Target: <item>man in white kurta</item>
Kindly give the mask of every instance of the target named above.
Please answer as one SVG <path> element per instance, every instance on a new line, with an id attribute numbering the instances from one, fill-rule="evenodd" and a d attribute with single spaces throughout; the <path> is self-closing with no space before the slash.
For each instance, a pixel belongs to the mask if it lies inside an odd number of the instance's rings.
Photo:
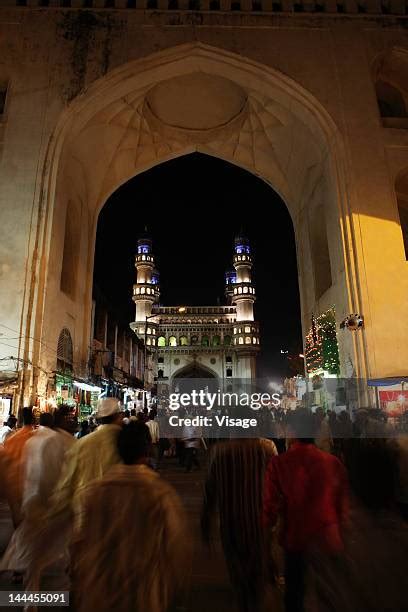
<path id="1" fill-rule="evenodd" d="M 24 466 L 22 493 L 21 522 L 15 531 L 2 561 L 0 568 L 27 572 L 28 581 L 35 591 L 38 584 L 39 577 L 34 569 L 36 564 L 33 548 L 33 544 L 39 529 L 42 525 L 48 508 L 49 501 L 59 479 L 65 455 L 74 442 L 74 438 L 68 433 L 61 429 L 53 429 L 53 417 L 48 413 L 41 415 L 40 426 L 26 443 L 24 450 Z"/>
<path id="2" fill-rule="evenodd" d="M 130 423 L 120 432 L 118 442 L 119 451 L 124 464 L 115 465 L 103 478 L 89 485 L 82 499 L 82 518 L 80 530 L 72 547 L 72 595 L 76 612 L 166 612 L 185 581 L 190 559 L 187 521 L 182 505 L 174 489 L 146 464 L 149 449 L 150 437 L 146 425 L 139 423 Z"/>

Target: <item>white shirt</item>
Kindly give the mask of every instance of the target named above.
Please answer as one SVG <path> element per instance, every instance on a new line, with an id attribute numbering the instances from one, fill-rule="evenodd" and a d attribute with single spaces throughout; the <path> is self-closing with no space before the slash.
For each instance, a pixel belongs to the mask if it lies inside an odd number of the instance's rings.
<path id="1" fill-rule="evenodd" d="M 65 455 L 67 451 L 75 441 L 73 436 L 62 430 L 58 429 L 53 430 L 47 427 L 40 426 L 27 443 L 24 450 L 26 461 L 25 475 L 23 493 L 23 507 L 27 510 L 33 503 L 45 506 L 49 498 L 53 492 L 59 478 Z"/>
<path id="2" fill-rule="evenodd" d="M 182 439 L 184 442 L 184 448 L 200 448 L 200 441 L 202 434 L 201 429 L 197 427 L 184 425 L 182 431 Z"/>
<path id="3" fill-rule="evenodd" d="M 160 436 L 159 431 L 159 427 L 158 423 L 154 420 L 149 420 L 145 423 L 149 429 L 153 445 L 159 442 Z"/>
<path id="4" fill-rule="evenodd" d="M 11 434 L 13 430 L 7 425 L 5 425 L 1 428 L 0 429 L 0 444 L 4 444 L 5 441 L 7 437 Z"/>

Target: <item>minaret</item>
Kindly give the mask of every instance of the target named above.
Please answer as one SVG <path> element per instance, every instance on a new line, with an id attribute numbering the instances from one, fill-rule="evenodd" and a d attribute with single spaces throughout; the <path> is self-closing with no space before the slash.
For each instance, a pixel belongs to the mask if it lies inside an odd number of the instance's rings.
<path id="1" fill-rule="evenodd" d="M 160 294 L 159 287 L 159 274 L 155 266 L 155 259 L 152 250 L 152 240 L 146 235 L 138 239 L 137 246 L 137 253 L 135 257 L 136 277 L 136 282 L 133 287 L 133 300 L 136 306 L 135 322 L 130 325 L 138 336 L 144 340 L 146 335 L 146 345 L 151 346 L 156 346 L 156 326 L 153 320 L 149 320 L 152 314 L 152 310 L 153 304 L 158 302 Z"/>
<path id="2" fill-rule="evenodd" d="M 233 296 L 233 292 L 236 281 L 236 272 L 234 269 L 230 269 L 226 271 L 225 276 L 225 294 L 227 302 L 227 304 L 231 304 L 232 302 Z"/>
<path id="3" fill-rule="evenodd" d="M 233 263 L 236 273 L 236 277 L 233 287 L 232 303 L 236 306 L 236 321 L 234 325 L 234 345 L 238 352 L 238 376 L 243 379 L 254 379 L 256 371 L 255 365 L 256 355 L 259 350 L 259 328 L 258 323 L 254 321 L 254 303 L 256 299 L 255 290 L 252 280 L 252 260 L 250 244 L 248 239 L 242 235 L 235 237 Z"/>
<path id="4" fill-rule="evenodd" d="M 236 272 L 236 278 L 233 290 L 233 301 L 236 305 L 237 321 L 254 321 L 254 313 L 253 308 L 255 300 L 255 289 L 252 283 L 251 277 L 252 267 L 252 260 L 249 240 L 245 237 L 241 236 L 237 236 L 235 240 L 233 264 Z"/>

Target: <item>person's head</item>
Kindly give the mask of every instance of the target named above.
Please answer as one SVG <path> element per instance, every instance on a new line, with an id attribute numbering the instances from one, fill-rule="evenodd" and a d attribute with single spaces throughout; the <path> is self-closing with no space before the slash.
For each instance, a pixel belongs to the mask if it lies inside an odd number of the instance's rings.
<path id="1" fill-rule="evenodd" d="M 110 397 L 108 398 L 103 398 L 98 401 L 97 414 L 97 418 L 100 423 L 104 425 L 113 424 L 121 425 L 123 418 L 123 414 L 120 409 L 119 401 L 115 398 Z"/>
<path id="2" fill-rule="evenodd" d="M 127 408 L 124 412 L 124 416 L 125 418 L 129 418 L 131 414 L 129 410 Z"/>
<path id="3" fill-rule="evenodd" d="M 51 428 L 53 428 L 54 424 L 54 422 L 53 415 L 50 413 L 44 412 L 40 414 L 39 422 L 40 426 Z"/>
<path id="4" fill-rule="evenodd" d="M 89 428 L 89 424 L 87 420 L 83 420 L 80 425 L 81 430 L 83 431 L 87 431 Z"/>
<path id="5" fill-rule="evenodd" d="M 137 421 L 130 421 L 129 424 L 125 425 L 120 432 L 118 438 L 118 451 L 121 458 L 125 464 L 130 465 L 140 462 L 142 462 L 148 457 L 151 441 L 151 436 L 148 428 L 144 423 Z"/>
<path id="6" fill-rule="evenodd" d="M 15 419 L 11 416 L 10 416 L 4 424 L 12 429 L 14 428 L 16 423 Z"/>
<path id="7" fill-rule="evenodd" d="M 301 443 L 313 443 L 314 441 L 316 429 L 316 421 L 313 414 L 306 408 L 300 408 L 291 414 L 288 424 L 294 438 Z"/>
<path id="8" fill-rule="evenodd" d="M 130 416 L 136 416 L 136 409 L 132 408 L 130 412 Z"/>
<path id="9" fill-rule="evenodd" d="M 320 421 L 323 420 L 325 415 L 324 412 L 323 408 L 318 406 L 315 410 L 315 416 L 319 422 Z"/>
<path id="10" fill-rule="evenodd" d="M 143 411 L 139 411 L 137 415 L 137 421 L 141 423 L 144 423 L 145 421 L 145 415 Z"/>
<path id="11" fill-rule="evenodd" d="M 153 408 L 153 409 L 150 410 L 149 415 L 149 420 L 154 420 L 156 418 L 157 414 L 157 410 Z"/>
<path id="12" fill-rule="evenodd" d="M 34 417 L 33 415 L 32 408 L 28 407 L 24 407 L 22 411 L 22 421 L 24 426 L 32 425 L 34 421 Z"/>
<path id="13" fill-rule="evenodd" d="M 10 413 L 8 420 L 9 425 L 12 429 L 13 428 L 15 427 L 17 423 L 17 419 L 15 415 L 11 414 Z"/>
<path id="14" fill-rule="evenodd" d="M 121 425 L 123 421 L 123 415 L 119 412 L 105 417 L 98 418 L 99 423 L 102 425 Z"/>
<path id="15" fill-rule="evenodd" d="M 54 423 L 57 428 L 65 430 L 71 431 L 72 427 L 72 424 L 70 420 L 70 410 L 69 406 L 63 404 L 55 410 L 54 415 Z"/>

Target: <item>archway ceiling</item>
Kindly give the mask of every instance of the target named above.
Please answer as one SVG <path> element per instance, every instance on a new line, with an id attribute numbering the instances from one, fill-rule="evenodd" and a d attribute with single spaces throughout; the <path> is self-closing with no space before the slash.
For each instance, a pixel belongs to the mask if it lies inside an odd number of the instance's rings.
<path id="1" fill-rule="evenodd" d="M 215 109 L 221 125 L 210 126 L 206 129 L 166 124 L 162 117 L 157 117 L 149 102 L 157 83 L 140 84 L 136 74 L 124 93 L 118 90 L 117 95 L 109 100 L 85 122 L 71 132 L 63 158 L 65 162 L 62 167 L 66 177 L 64 190 L 86 202 L 91 216 L 95 219 L 109 195 L 125 182 L 137 174 L 159 163 L 184 154 L 197 151 L 225 159 L 250 171 L 267 181 L 285 200 L 294 219 L 306 200 L 314 192 L 323 174 L 327 155 L 327 144 L 323 143 L 318 128 L 305 121 L 308 117 L 307 112 L 300 118 L 294 111 L 295 104 L 285 104 L 281 91 L 275 97 L 242 82 L 237 83 L 222 77 L 227 89 L 233 87 L 241 92 L 241 107 L 237 114 L 237 104 L 232 104 L 234 112 L 230 116 L 226 113 L 224 120 L 219 108 Z M 213 78 L 213 74 L 206 73 L 201 66 L 201 71 L 185 73 L 194 80 Z M 161 79 L 158 83 L 173 82 L 180 78 L 178 74 L 171 79 Z M 201 110 L 197 104 L 197 115 Z M 173 104 L 178 100 L 173 96 Z"/>

